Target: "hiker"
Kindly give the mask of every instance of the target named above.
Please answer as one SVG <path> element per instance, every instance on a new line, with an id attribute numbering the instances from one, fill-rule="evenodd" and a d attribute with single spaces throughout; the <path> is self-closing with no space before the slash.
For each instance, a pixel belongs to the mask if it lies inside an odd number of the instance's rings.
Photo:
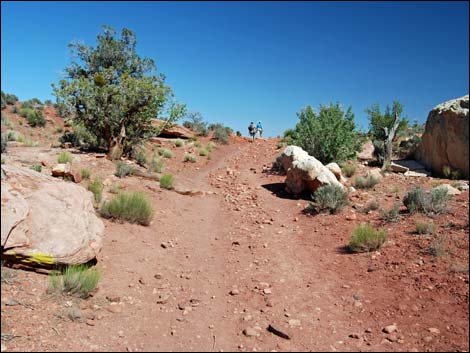
<path id="1" fill-rule="evenodd" d="M 261 139 L 262 135 L 263 130 L 261 122 L 259 121 L 257 125 L 257 130 L 259 133 Z"/>
<path id="2" fill-rule="evenodd" d="M 254 141 L 256 133 L 257 133 L 256 128 L 254 124 L 254 122 L 251 122 L 249 126 L 248 125 L 248 130 L 251 137 L 252 135 L 253 141 Z"/>

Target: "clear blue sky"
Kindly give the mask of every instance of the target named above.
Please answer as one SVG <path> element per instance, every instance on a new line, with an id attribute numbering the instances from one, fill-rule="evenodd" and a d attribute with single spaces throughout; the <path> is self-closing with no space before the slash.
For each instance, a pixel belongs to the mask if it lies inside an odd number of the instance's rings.
<path id="1" fill-rule="evenodd" d="M 263 122 L 267 136 L 276 136 L 297 123 L 297 111 L 309 104 L 317 108 L 321 104 L 339 101 L 346 107 L 352 105 L 358 127 L 367 128 L 368 122 L 364 109 L 374 103 L 384 106 L 397 99 L 404 104 L 407 117 L 424 123 L 431 108 L 442 102 L 469 93 L 469 2 L 198 2 L 1 2 L 1 90 L 17 94 L 22 101 L 36 96 L 42 100 L 53 99 L 50 83 L 59 81 L 61 71 L 71 62 L 67 43 L 79 39 L 92 46 L 103 24 L 110 25 L 120 32 L 123 26 L 133 30 L 138 38 L 137 51 L 141 56 L 154 58 L 158 72 L 164 73 L 178 100 L 187 104 L 190 110 L 199 111 L 207 121 L 224 123 L 245 134 L 250 120 Z"/>

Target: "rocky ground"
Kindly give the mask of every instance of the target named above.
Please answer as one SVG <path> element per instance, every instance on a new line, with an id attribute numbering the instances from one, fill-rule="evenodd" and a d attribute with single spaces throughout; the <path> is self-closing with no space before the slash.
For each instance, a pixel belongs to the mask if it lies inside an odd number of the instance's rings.
<path id="1" fill-rule="evenodd" d="M 350 195 L 350 205 L 337 214 L 304 214 L 309 198 L 293 198 L 284 191 L 284 177 L 269 171 L 270 164 L 280 152 L 276 147 L 277 139 L 259 139 L 252 143 L 240 138 L 232 138 L 228 145 L 217 145 L 210 158 L 198 157 L 197 163 L 183 163 L 183 154 L 192 146 L 176 147 L 169 141 L 160 141 L 174 153 L 172 158 L 166 160 L 164 173 L 173 173 L 180 185 L 204 192 L 194 197 L 159 188 L 158 182 L 133 176 L 120 179 L 114 177 L 115 165 L 98 154 L 73 153 L 75 166 L 92 170 L 92 177 L 99 175 L 106 181 L 105 198 L 112 198 L 111 187 L 118 182 L 125 190 L 144 190 L 156 211 L 152 222 L 148 227 L 104 220 L 105 228 L 103 247 L 96 264 L 102 276 L 97 292 L 87 300 L 47 294 L 48 276 L 43 274 L 2 267 L 1 304 L 2 351 L 452 351 L 468 351 L 469 247 L 469 190 L 453 197 L 450 203 L 451 212 L 432 218 L 420 214 L 408 215 L 402 205 L 399 222 L 385 223 L 377 210 L 366 213 L 360 211 L 370 200 L 376 200 L 381 207 L 389 209 L 404 196 L 413 185 L 421 185 L 429 189 L 436 180 L 448 183 L 452 181 L 425 177 L 409 177 L 396 173 L 389 174 L 374 188 L 366 191 L 358 190 Z M 43 173 L 49 173 L 48 165 L 53 164 L 62 149 L 49 147 L 57 138 L 38 129 L 33 137 L 40 142 L 39 147 L 11 147 L 4 156 L 6 163 L 29 165 L 44 161 Z M 387 230 L 389 239 L 379 251 L 368 254 L 351 254 L 345 249 L 351 232 L 362 221 Z M 416 220 L 433 221 L 436 235 L 415 235 Z M 17 122 L 15 116 L 8 116 L 15 129 Z M 369 167 L 361 166 L 357 173 L 362 174 Z"/>

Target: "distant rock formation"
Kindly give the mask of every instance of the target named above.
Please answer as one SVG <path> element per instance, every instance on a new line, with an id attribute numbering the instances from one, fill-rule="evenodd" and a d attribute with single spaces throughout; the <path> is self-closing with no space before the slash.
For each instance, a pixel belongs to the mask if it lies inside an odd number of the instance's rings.
<path id="1" fill-rule="evenodd" d="M 319 161 L 301 148 L 297 146 L 287 146 L 280 157 L 280 163 L 287 174 L 285 182 L 286 184 L 286 191 L 293 194 L 300 194 L 305 191 L 314 192 L 321 186 L 326 185 L 337 185 L 342 188 L 344 188 L 335 175 Z"/>
<path id="2" fill-rule="evenodd" d="M 416 158 L 428 169 L 438 175 L 442 175 L 444 166 L 448 166 L 453 170 L 460 170 L 464 177 L 468 179 L 470 174 L 469 165 L 469 95 L 448 101 L 438 105 L 429 113 L 421 143 L 417 149 Z"/>
<path id="3" fill-rule="evenodd" d="M 176 125 L 169 125 L 162 130 L 158 136 L 158 137 L 175 138 L 179 138 L 188 139 L 195 136 L 195 134 L 193 131 L 182 126 Z M 157 127 L 160 126 L 165 123 L 164 121 L 156 119 L 155 118 L 152 122 L 153 125 Z"/>
<path id="4" fill-rule="evenodd" d="M 79 264 L 88 262 L 96 257 L 101 250 L 104 227 L 102 222 L 95 214 L 92 201 L 93 194 L 80 186 L 50 177 L 27 168 L 18 167 L 11 165 L 2 165 L 5 174 L 1 182 L 1 241 L 5 257 L 28 267 L 50 267 L 57 265 Z"/>

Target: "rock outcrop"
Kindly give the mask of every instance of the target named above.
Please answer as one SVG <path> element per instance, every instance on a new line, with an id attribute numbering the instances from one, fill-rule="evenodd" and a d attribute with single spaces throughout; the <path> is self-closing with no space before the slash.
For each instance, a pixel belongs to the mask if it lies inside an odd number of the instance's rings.
<path id="1" fill-rule="evenodd" d="M 2 169 L 6 172 L 1 182 L 1 239 L 3 250 L 3 254 L 6 258 L 29 267 L 50 267 L 54 265 L 64 265 L 85 263 L 95 258 L 101 249 L 104 226 L 102 222 L 95 214 L 92 202 L 93 194 L 80 186 L 50 177 L 26 168 L 18 167 L 11 165 L 3 165 Z"/>
<path id="2" fill-rule="evenodd" d="M 374 149 L 375 149 L 373 144 L 372 141 L 369 140 L 365 142 L 362 148 L 362 151 L 357 154 L 357 158 L 360 160 L 365 161 L 374 160 L 375 158 L 374 153 Z"/>
<path id="3" fill-rule="evenodd" d="M 444 166 L 448 166 L 453 170 L 460 170 L 468 180 L 470 172 L 469 167 L 469 95 L 460 98 L 448 101 L 437 106 L 429 113 L 421 143 L 418 148 L 416 156 L 418 160 L 434 173 L 438 175 L 442 175 Z"/>
<path id="4" fill-rule="evenodd" d="M 337 179 L 334 174 L 319 161 L 301 148 L 296 146 L 287 146 L 279 159 L 280 164 L 287 174 L 285 184 L 286 182 L 286 191 L 293 194 L 300 194 L 305 191 L 314 192 L 321 186 L 326 185 L 337 185 L 343 189 L 343 186 Z"/>
<path id="5" fill-rule="evenodd" d="M 171 125 L 167 126 L 163 129 L 162 130 L 158 136 L 160 137 L 173 138 L 179 138 L 188 139 L 195 136 L 194 132 L 193 131 L 182 126 L 176 125 Z M 158 127 L 165 123 L 164 121 L 156 119 L 152 120 L 152 124 L 156 127 Z"/>

